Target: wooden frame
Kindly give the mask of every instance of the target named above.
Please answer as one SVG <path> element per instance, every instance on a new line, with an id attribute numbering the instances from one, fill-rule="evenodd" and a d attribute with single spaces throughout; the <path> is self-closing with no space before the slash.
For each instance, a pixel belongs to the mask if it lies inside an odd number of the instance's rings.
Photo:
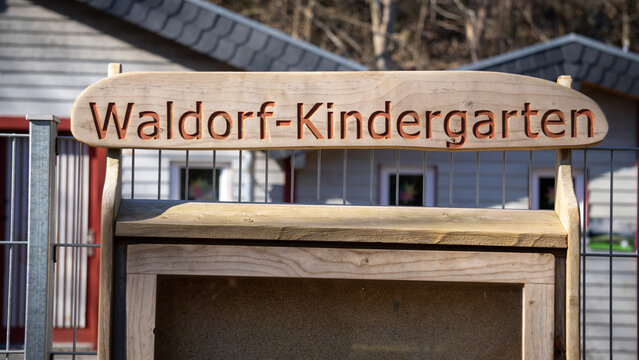
<path id="1" fill-rule="evenodd" d="M 555 260 L 552 254 L 454 251 L 349 249 L 216 245 L 144 245 L 128 245 L 126 290 L 127 298 L 127 359 L 153 359 L 157 275 L 189 275 L 274 277 L 419 281 L 502 283 L 523 284 L 522 303 L 522 359 L 551 359 L 553 355 Z"/>
<path id="2" fill-rule="evenodd" d="M 468 209 L 388 206 L 348 206 L 232 203 L 216 203 L 187 201 L 123 200 L 116 222 L 115 237 L 152 237 L 156 239 L 226 239 L 299 242 L 299 241 L 357 243 L 375 243 L 431 245 L 486 246 L 528 248 L 535 252 L 541 249 L 566 249 L 566 230 L 553 210 L 520 210 L 504 212 L 500 209 Z"/>
<path id="3" fill-rule="evenodd" d="M 286 205 L 268 205 L 268 211 L 264 211 L 264 205 L 131 200 L 121 201 L 121 149 L 108 149 L 102 208 L 102 239 L 100 269 L 100 294 L 98 340 L 98 359 L 111 359 L 113 326 L 114 246 L 118 237 L 131 238 L 209 239 L 236 239 L 232 243 L 255 240 L 265 243 L 277 240 L 277 246 L 201 245 L 129 245 L 129 266 L 126 289 L 127 297 L 137 301 L 126 306 L 128 340 L 132 345 L 126 348 L 130 358 L 153 358 L 152 330 L 154 325 L 156 282 L 158 274 L 182 274 L 256 276 L 255 271 L 222 273 L 209 262 L 198 265 L 190 256 L 217 251 L 218 260 L 225 258 L 225 251 L 258 252 L 268 260 L 289 258 L 292 251 L 311 260 L 318 255 L 346 258 L 360 266 L 342 271 L 323 268 L 324 278 L 340 278 L 445 281 L 505 282 L 523 285 L 522 358 L 551 359 L 554 351 L 568 359 L 579 359 L 579 209 L 573 186 L 570 149 L 556 150 L 556 211 L 508 211 L 489 209 L 473 209 L 313 206 L 295 205 L 295 217 Z M 423 259 L 440 257 L 447 270 L 436 275 L 427 275 L 427 262 L 418 263 L 400 276 L 385 274 L 379 267 L 361 266 L 362 257 L 378 259 L 392 268 L 393 259 L 418 256 Z M 143 262 L 145 256 L 160 256 L 163 249 L 171 249 L 169 265 L 159 270 Z M 293 272 L 265 273 L 269 276 L 315 277 L 298 265 Z M 371 243 L 400 245 L 401 250 L 370 250 Z M 492 275 L 477 270 L 465 271 L 470 256 Z M 324 248 L 332 242 L 348 243 L 359 250 Z M 607 130 L 605 117 L 603 123 L 594 142 L 601 141 Z M 523 141 L 498 147 L 529 148 Z M 308 247 L 286 247 L 281 244 L 301 241 Z M 120 64 L 110 64 L 110 75 L 121 72 Z M 570 77 L 559 77 L 558 83 L 570 88 Z M 446 246 L 450 251 L 424 250 L 424 248 Z M 551 147 L 585 146 L 582 142 Z M 509 248 L 518 248 L 526 252 L 507 252 Z M 404 250 L 416 245 L 422 250 Z M 180 252 L 188 251 L 188 256 L 178 257 Z M 403 144 L 387 144 L 399 148 Z M 350 265 L 348 260 L 339 266 Z M 322 266 L 311 261 L 309 265 Z M 128 144 L 110 145 L 123 147 Z"/>

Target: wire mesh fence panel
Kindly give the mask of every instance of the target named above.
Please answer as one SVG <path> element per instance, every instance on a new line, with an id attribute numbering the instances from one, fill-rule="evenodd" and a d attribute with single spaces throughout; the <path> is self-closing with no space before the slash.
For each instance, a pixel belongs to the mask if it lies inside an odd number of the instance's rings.
<path id="1" fill-rule="evenodd" d="M 245 151 L 246 155 L 222 151 L 204 157 L 216 156 L 213 166 L 208 158 L 207 177 L 198 177 L 198 172 L 174 155 L 172 160 L 159 159 L 157 173 L 168 173 L 155 187 L 162 190 L 161 198 L 181 198 L 171 188 L 188 189 L 189 194 L 213 192 L 220 195 L 217 200 L 280 203 L 352 205 L 474 207 L 516 209 L 554 209 L 554 182 L 555 152 L 546 150 L 536 151 L 490 151 L 478 153 L 453 153 L 403 150 L 325 150 L 296 150 Z M 579 204 L 582 227 L 581 306 L 581 346 L 583 359 L 616 358 L 637 358 L 637 263 L 639 259 L 637 245 L 638 194 L 639 175 L 637 167 L 638 148 L 597 148 L 573 151 L 573 182 Z M 133 178 L 143 183 L 154 179 L 143 178 L 144 170 L 140 170 Z M 176 168 L 184 173 L 175 177 Z"/>
<path id="2" fill-rule="evenodd" d="M 93 244 L 93 229 L 89 228 L 90 159 L 88 147 L 71 138 L 63 137 L 58 140 L 56 205 L 57 209 L 57 234 L 55 246 L 54 303 L 53 323 L 54 329 L 54 351 L 56 358 L 74 358 L 81 353 L 84 358 L 95 354 L 95 336 L 92 330 L 97 320 L 95 313 L 90 311 L 97 304 L 90 304 L 96 300 L 97 285 L 96 281 L 97 259 L 95 248 L 99 245 Z"/>
<path id="3" fill-rule="evenodd" d="M 639 148 L 594 148 L 582 152 L 574 158 L 575 165 L 583 168 L 582 181 L 585 185 L 581 191 L 581 197 L 587 204 L 582 211 L 581 274 L 581 346 L 583 359 L 636 359 L 638 326 L 637 317 L 638 292 L 637 271 L 637 218 L 639 173 L 637 166 Z"/>
<path id="4" fill-rule="evenodd" d="M 4 134 L 0 139 L 0 164 L 5 170 L 0 180 L 1 214 L 0 232 L 3 236 L 0 240 L 0 254 L 2 262 L 0 269 L 2 273 L 2 312 L 0 316 L 2 325 L 0 357 L 7 358 L 24 353 L 26 302 L 27 225 L 27 202 L 28 152 L 29 140 L 27 135 L 15 134 Z"/>
<path id="5" fill-rule="evenodd" d="M 311 150 L 230 151 L 189 151 L 153 150 L 123 151 L 123 198 L 214 201 L 352 205 L 473 207 L 517 209 L 552 209 L 554 205 L 554 151 L 526 151 L 466 153 L 457 153 L 452 157 L 444 152 L 377 150 Z M 583 359 L 637 358 L 637 312 L 639 251 L 637 241 L 639 171 L 637 167 L 639 148 L 598 148 L 573 152 L 573 180 L 581 215 L 581 346 Z M 89 224 L 92 154 L 88 148 L 68 138 L 59 139 L 57 182 L 57 225 L 54 306 L 54 358 L 95 358 L 95 335 L 85 332 L 96 320 L 90 310 L 98 299 L 91 293 L 97 267 L 96 249 Z M 3 198 L 0 248 L 2 279 L 2 342 L 0 357 L 22 357 L 24 340 L 26 265 L 26 221 L 28 161 L 28 137 L 1 135 L 0 140 L 0 164 L 5 170 L 0 183 Z"/>
<path id="6" fill-rule="evenodd" d="M 66 353 L 71 359 L 80 354 L 94 355 L 95 337 L 78 336 L 78 332 L 86 329 L 88 320 L 87 307 L 91 307 L 87 294 L 88 259 L 95 253 L 88 230 L 89 158 L 89 149 L 68 136 L 58 139 L 57 171 L 55 175 L 57 184 L 55 209 L 58 216 L 55 220 L 57 229 L 55 256 L 53 301 L 54 305 L 53 318 L 54 348 L 55 353 Z M 29 134 L 0 134 L 0 165 L 3 174 L 0 180 L 0 232 L 3 236 L 0 240 L 0 271 L 2 275 L 1 311 L 0 318 L 2 325 L 0 358 L 20 358 L 24 356 L 26 310 L 28 202 L 29 188 Z M 91 301 L 96 302 L 95 296 Z"/>

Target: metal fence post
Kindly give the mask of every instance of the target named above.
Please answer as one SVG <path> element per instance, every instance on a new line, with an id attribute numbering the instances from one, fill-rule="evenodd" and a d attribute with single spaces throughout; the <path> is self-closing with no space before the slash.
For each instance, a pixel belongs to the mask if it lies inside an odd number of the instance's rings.
<path id="1" fill-rule="evenodd" d="M 55 239 L 55 187 L 56 147 L 57 125 L 60 120 L 52 115 L 26 115 L 30 124 L 29 161 L 28 234 L 27 287 L 26 300 L 25 359 L 49 359 L 52 341 L 52 306 L 53 246 Z"/>

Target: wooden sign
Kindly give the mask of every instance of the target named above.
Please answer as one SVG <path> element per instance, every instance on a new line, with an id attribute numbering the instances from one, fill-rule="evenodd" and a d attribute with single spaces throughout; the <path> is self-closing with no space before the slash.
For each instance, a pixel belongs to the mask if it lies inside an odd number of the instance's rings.
<path id="1" fill-rule="evenodd" d="M 604 114 L 595 102 L 578 92 L 546 80 L 503 73 L 446 71 L 442 72 L 365 72 L 281 73 L 125 73 L 101 80 L 83 91 L 74 104 L 71 114 L 71 131 L 77 139 L 91 146 L 121 148 L 208 149 L 330 148 L 398 148 L 444 150 L 482 150 L 580 147 L 600 143 L 607 133 L 608 127 Z"/>

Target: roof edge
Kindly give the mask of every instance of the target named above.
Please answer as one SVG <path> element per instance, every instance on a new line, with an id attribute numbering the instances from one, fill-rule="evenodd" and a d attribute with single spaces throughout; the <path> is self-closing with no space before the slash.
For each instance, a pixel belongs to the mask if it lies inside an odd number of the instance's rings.
<path id="1" fill-rule="evenodd" d="M 551 48 L 558 47 L 570 43 L 578 43 L 618 57 L 624 58 L 635 62 L 639 62 L 639 54 L 631 52 L 626 52 L 617 47 L 611 46 L 578 34 L 570 33 L 565 35 L 555 38 L 546 42 L 514 50 L 509 52 L 484 59 L 477 62 L 461 66 L 452 70 L 481 70 L 506 63 L 516 59 L 524 57 L 547 50 Z"/>
<path id="2" fill-rule="evenodd" d="M 303 49 L 320 57 L 329 59 L 342 66 L 358 71 L 364 71 L 369 69 L 366 66 L 333 53 L 318 47 L 305 41 L 296 39 L 289 35 L 259 22 L 248 18 L 244 16 L 204 0 L 185 0 L 185 1 L 202 8 L 206 8 L 221 16 L 223 16 L 234 22 L 238 23 L 266 34 L 270 36 Z"/>

